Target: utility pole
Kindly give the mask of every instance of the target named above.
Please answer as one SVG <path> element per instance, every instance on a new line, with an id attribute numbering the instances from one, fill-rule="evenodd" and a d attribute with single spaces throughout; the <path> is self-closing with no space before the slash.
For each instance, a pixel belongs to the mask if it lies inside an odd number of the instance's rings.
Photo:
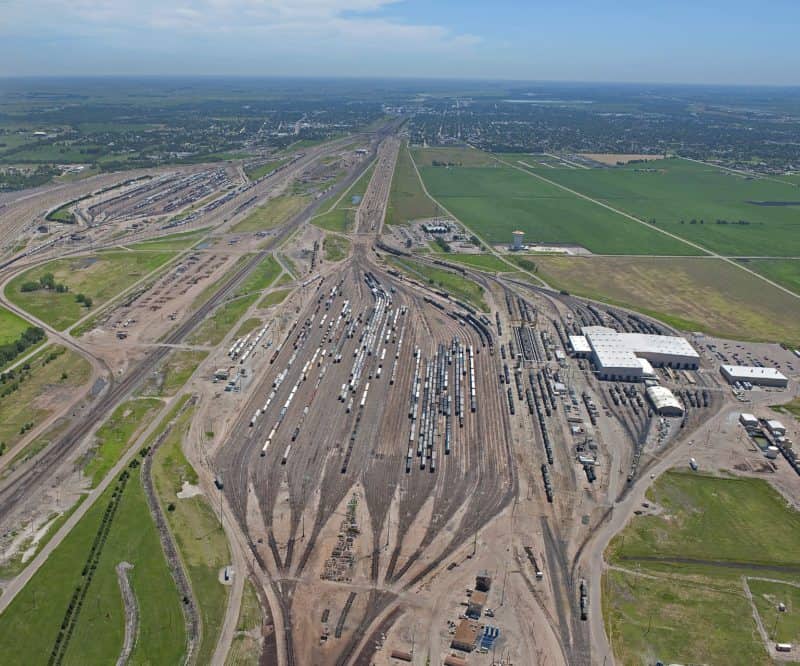
<path id="1" fill-rule="evenodd" d="M 503 584 L 502 589 L 500 606 L 504 606 L 504 598 L 505 594 L 506 582 L 508 574 L 508 563 L 506 563 Z"/>

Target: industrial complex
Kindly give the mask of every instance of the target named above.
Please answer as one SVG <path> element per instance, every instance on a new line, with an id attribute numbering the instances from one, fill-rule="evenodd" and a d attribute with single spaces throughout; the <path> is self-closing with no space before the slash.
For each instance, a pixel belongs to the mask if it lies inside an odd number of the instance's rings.
<path id="1" fill-rule="evenodd" d="M 573 352 L 579 356 L 587 356 L 591 359 L 600 378 L 609 380 L 640 381 L 654 376 L 653 367 L 666 367 L 678 369 L 696 370 L 699 365 L 699 355 L 684 337 L 643 333 L 625 333 L 603 326 L 587 326 L 582 329 L 582 335 L 570 335 L 570 342 Z"/>
<path id="2" fill-rule="evenodd" d="M 162 663 L 318 666 L 588 666 L 617 663 L 678 663 L 683 637 L 657 617 L 679 615 L 679 597 L 694 594 L 701 584 L 681 577 L 681 567 L 696 563 L 721 572 L 733 589 L 712 587 L 700 611 L 715 622 L 720 600 L 736 605 L 736 619 L 793 617 L 793 590 L 773 590 L 798 569 L 782 540 L 780 561 L 749 568 L 775 537 L 760 528 L 744 557 L 681 551 L 694 538 L 674 537 L 677 552 L 653 555 L 647 548 L 669 542 L 671 528 L 715 532 L 710 515 L 687 500 L 696 481 L 768 480 L 781 492 L 770 512 L 799 503 L 800 464 L 793 444 L 800 435 L 794 407 L 800 355 L 775 343 L 748 343 L 680 330 L 670 322 L 548 285 L 525 250 L 549 252 L 522 217 L 510 220 L 492 245 L 427 191 L 424 177 L 450 176 L 462 159 L 495 163 L 470 147 L 412 148 L 406 116 L 385 112 L 366 129 L 326 140 L 301 141 L 248 159 L 137 171 L 135 178 L 72 182 L 0 204 L 0 222 L 14 220 L 30 236 L 4 249 L 2 307 L 43 331 L 2 349 L 26 352 L 4 366 L 0 410 L 31 385 L 30 367 L 46 368 L 40 395 L 26 395 L 23 409 L 53 407 L 45 419 L 15 421 L 0 449 L 0 646 L 40 622 L 48 632 L 24 663 L 85 663 L 83 640 L 115 627 L 96 648 L 97 663 L 161 663 L 148 651 L 157 633 L 175 656 Z M 797 646 L 759 619 L 745 638 L 760 654 L 800 657 Z M 32 207 L 69 217 L 69 235 L 49 238 L 23 223 Z M 622 653 L 608 627 L 624 619 L 643 642 L 651 628 L 670 640 Z M 586 171 L 596 160 L 549 157 L 543 170 Z M 83 291 L 105 262 L 95 305 Z M 663 569 L 640 572 L 637 547 Z M 53 366 L 67 354 L 85 362 L 80 368 Z M 640 611 L 648 587 L 656 588 L 654 607 Z M 473 185 L 490 170 L 467 167 Z M 737 520 L 751 508 L 729 500 Z M 46 596 L 58 613 L 37 612 Z M 723 492 L 702 492 L 708 507 Z"/>

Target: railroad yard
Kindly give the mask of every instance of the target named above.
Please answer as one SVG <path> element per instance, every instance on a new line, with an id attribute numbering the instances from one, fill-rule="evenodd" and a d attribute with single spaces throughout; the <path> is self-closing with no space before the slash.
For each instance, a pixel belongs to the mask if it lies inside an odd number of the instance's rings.
<path id="1" fill-rule="evenodd" d="M 230 162 L 97 177 L 0 208 L 3 289 L 19 275 L 68 257 L 89 257 L 99 251 L 171 253 L 163 265 L 131 277 L 102 303 L 88 305 L 68 327 L 51 326 L 25 311 L 25 290 L 2 305 L 44 330 L 49 339 L 90 360 L 93 369 L 78 396 L 63 396 L 46 431 L 23 436 L 14 450 L 31 454 L 0 479 L 0 531 L 3 547 L 0 614 L 28 618 L 26 591 L 41 584 L 48 560 L 111 485 L 118 503 L 131 469 L 143 478 L 149 509 L 174 586 L 164 593 L 183 599 L 184 655 L 222 665 L 238 635 L 239 605 L 252 584 L 260 611 L 254 653 L 243 664 L 601 664 L 614 658 L 601 603 L 605 548 L 640 507 L 654 478 L 674 466 L 768 478 L 796 505 L 800 502 L 793 453 L 771 434 L 764 435 L 782 454 L 766 458 L 735 423 L 740 411 L 753 411 L 763 424 L 776 415 L 771 407 L 795 396 L 800 360 L 779 345 L 736 342 L 683 333 L 651 317 L 542 286 L 524 271 L 489 272 L 451 261 L 443 254 L 411 253 L 403 238 L 424 238 L 416 226 L 383 231 L 399 154 L 406 146 L 402 120 L 386 121 L 376 130 L 289 151 L 253 181 Z M 581 352 L 575 340 L 610 332 L 637 340 L 677 339 L 697 350 L 697 366 L 655 362 L 645 382 L 601 379 L 588 351 Z M 178 353 L 192 355 L 173 393 L 158 394 L 151 411 L 127 431 L 101 483 L 84 471 L 106 441 L 97 431 L 115 409 L 144 398 Z M 136 633 L 148 630 L 136 580 L 136 563 L 104 562 L 92 545 L 90 564 L 112 567 L 123 588 L 124 639 L 104 656 L 136 660 Z M 205 526 L 226 544 L 230 562 L 210 573 L 213 595 L 203 586 L 194 539 L 174 532 L 191 497 L 203 506 Z M 719 372 L 719 362 L 762 362 L 790 377 L 789 389 L 733 387 Z M 36 626 L 46 638 L 37 659 L 54 654 L 81 660 L 71 628 L 98 629 L 70 602 L 64 626 Z M 375 164 L 349 232 L 327 231 L 308 222 L 350 198 L 351 187 Z M 468 303 L 422 274 L 425 268 L 477 285 L 480 298 Z M 167 462 L 179 471 L 168 480 L 148 480 L 173 435 L 180 438 Z M 80 561 L 63 587 L 70 591 L 77 576 L 89 607 L 94 597 Z M 661 411 L 649 389 L 656 385 L 675 398 L 677 412 Z M 323 259 L 326 237 L 342 241 L 336 260 Z M 264 214 L 294 197 L 285 215 L 265 222 Z M 12 236 L 29 235 L 26 248 L 15 251 Z M 461 222 L 452 226 L 466 237 L 471 230 Z M 74 291 L 66 275 L 62 295 Z M 50 289 L 46 279 L 29 290 Z"/>

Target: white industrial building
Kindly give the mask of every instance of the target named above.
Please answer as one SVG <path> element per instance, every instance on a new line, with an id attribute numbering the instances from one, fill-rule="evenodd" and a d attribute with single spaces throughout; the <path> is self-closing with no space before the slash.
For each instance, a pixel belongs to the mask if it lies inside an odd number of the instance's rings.
<path id="1" fill-rule="evenodd" d="M 766 424 L 771 434 L 775 436 L 786 435 L 786 429 L 784 425 L 780 421 L 776 420 L 767 420 Z"/>
<path id="2" fill-rule="evenodd" d="M 721 365 L 721 372 L 726 379 L 731 383 L 740 382 L 747 382 L 756 385 L 784 388 L 788 386 L 788 378 L 779 371 L 773 368 L 762 367 L 758 366 L 745 366 Z"/>
<path id="3" fill-rule="evenodd" d="M 683 406 L 680 402 L 668 388 L 661 386 L 655 385 L 646 388 L 646 394 L 653 406 L 655 412 L 661 416 L 681 416 L 685 413 Z"/>
<path id="4" fill-rule="evenodd" d="M 641 381 L 655 375 L 653 366 L 686 369 L 695 369 L 699 367 L 700 357 L 688 341 L 681 337 L 638 333 L 622 333 L 603 326 L 588 326 L 582 328 L 582 336 L 570 336 L 571 344 L 576 353 L 590 357 L 594 363 L 598 377 L 602 379 L 633 381 Z"/>
<path id="5" fill-rule="evenodd" d="M 746 428 L 757 428 L 759 424 L 758 418 L 753 415 L 749 413 L 741 413 L 739 419 L 740 423 Z"/>

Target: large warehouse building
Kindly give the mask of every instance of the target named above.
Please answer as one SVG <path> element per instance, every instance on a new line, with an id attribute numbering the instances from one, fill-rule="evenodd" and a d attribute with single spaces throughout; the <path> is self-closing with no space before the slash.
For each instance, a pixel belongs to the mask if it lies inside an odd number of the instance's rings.
<path id="1" fill-rule="evenodd" d="M 654 375 L 653 366 L 663 366 L 682 369 L 698 369 L 700 357 L 688 341 L 681 337 L 636 333 L 621 333 L 605 326 L 589 326 L 582 328 L 582 336 L 570 336 L 571 343 L 577 354 L 589 356 L 594 363 L 598 377 L 602 379 L 633 381 L 640 381 Z"/>
<path id="2" fill-rule="evenodd" d="M 788 383 L 788 378 L 776 369 L 756 366 L 745 366 L 721 365 L 721 371 L 723 375 L 730 383 L 741 382 L 748 382 L 755 385 L 783 388 L 787 387 Z"/>

